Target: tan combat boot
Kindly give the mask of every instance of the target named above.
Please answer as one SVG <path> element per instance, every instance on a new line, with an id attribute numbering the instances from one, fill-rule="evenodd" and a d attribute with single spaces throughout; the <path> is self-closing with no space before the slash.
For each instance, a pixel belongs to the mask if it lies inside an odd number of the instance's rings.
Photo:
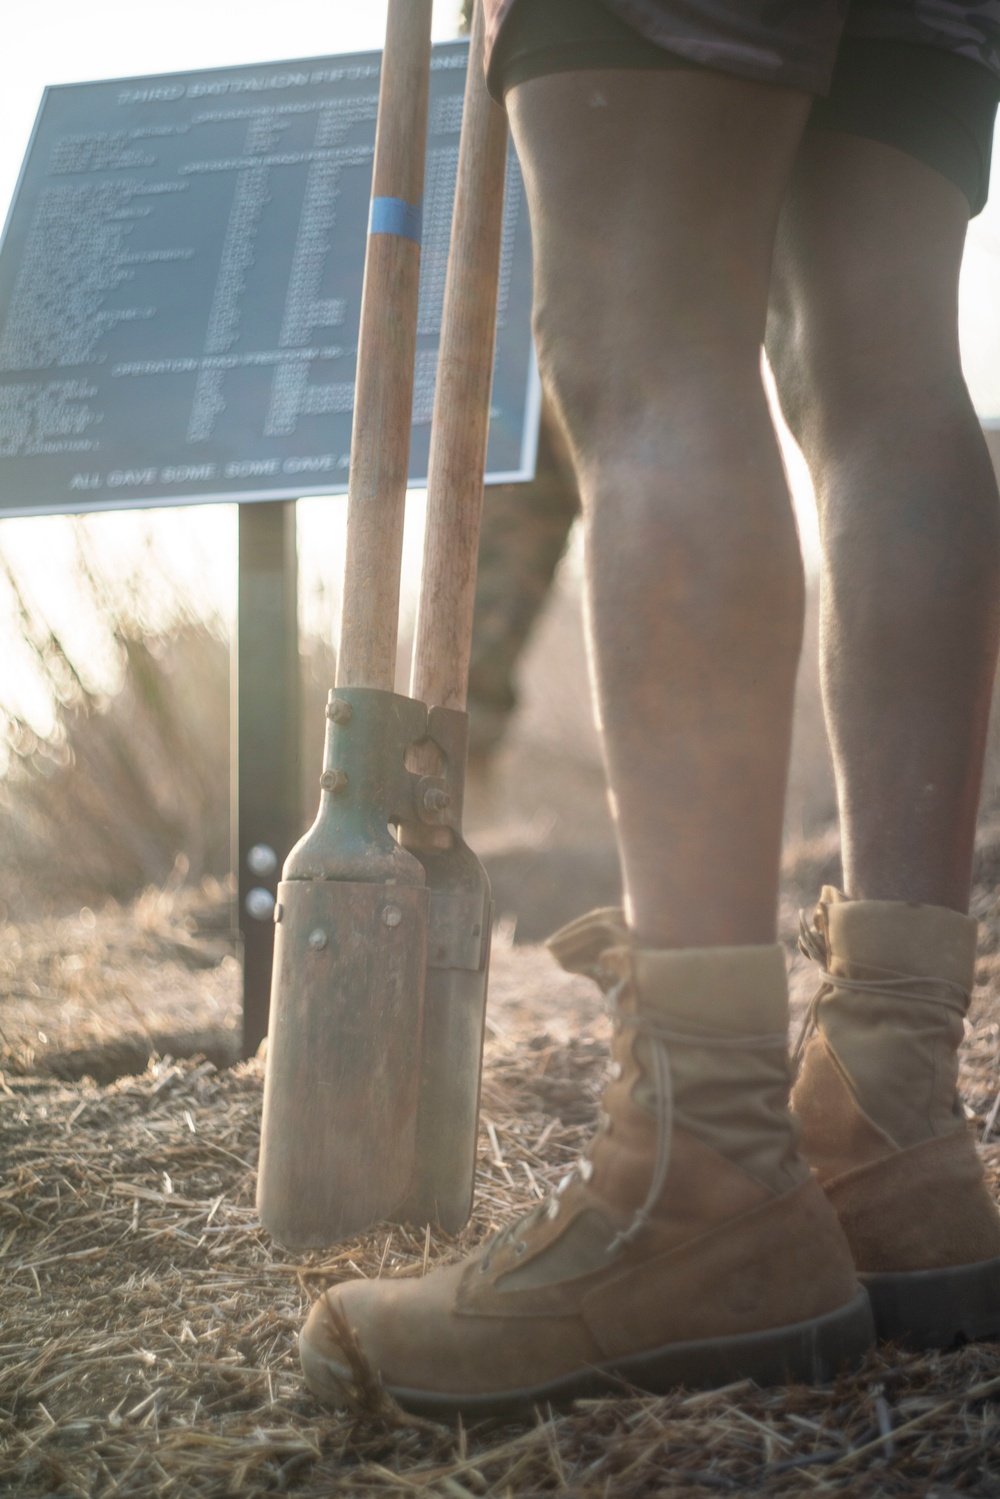
<path id="1" fill-rule="evenodd" d="M 817 1033 L 807 1043 L 791 1103 L 802 1125 L 801 1146 L 839 1217 L 872 1302 L 878 1336 L 924 1348 L 1000 1333 L 1000 1216 L 985 1185 L 981 1165 L 957 1094 L 958 1052 L 974 972 L 976 922 L 945 908 L 897 902 L 853 901 L 827 886 L 816 909 L 813 929 L 803 928 L 802 949 L 819 962 L 825 977 L 811 1009 Z"/>
<path id="2" fill-rule="evenodd" d="M 562 1189 L 463 1262 L 435 1270 L 420 1281 L 362 1280 L 336 1286 L 315 1304 L 299 1339 L 303 1369 L 311 1389 L 326 1403 L 341 1404 L 350 1373 L 334 1320 L 340 1308 L 390 1392 L 409 1408 L 439 1416 L 459 1411 L 474 1418 L 621 1389 L 623 1382 L 658 1393 L 676 1385 L 712 1385 L 750 1376 L 759 1382 L 824 1381 L 861 1359 L 874 1338 L 869 1308 L 835 1215 L 796 1149 L 788 1109 L 785 967 L 780 946 L 670 951 L 633 950 L 615 911 L 596 912 L 564 929 L 550 944 L 565 968 L 591 974 L 608 992 L 618 1020 L 601 1130 Z"/>

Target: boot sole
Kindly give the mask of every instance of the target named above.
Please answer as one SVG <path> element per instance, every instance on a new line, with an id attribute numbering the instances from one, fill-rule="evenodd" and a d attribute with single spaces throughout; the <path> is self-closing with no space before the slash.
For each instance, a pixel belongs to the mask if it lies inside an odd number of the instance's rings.
<path id="1" fill-rule="evenodd" d="M 858 1366 L 874 1344 L 874 1328 L 868 1294 L 862 1290 L 848 1305 L 808 1321 L 750 1334 L 669 1344 L 661 1348 L 620 1358 L 606 1365 L 587 1367 L 540 1385 L 482 1394 L 436 1392 L 386 1384 L 386 1390 L 404 1409 L 436 1419 L 458 1414 L 476 1419 L 527 1412 L 539 1404 L 563 1405 L 577 1399 L 628 1393 L 630 1386 L 657 1395 L 682 1387 L 696 1388 L 717 1387 L 748 1378 L 760 1385 L 823 1384 Z M 306 1384 L 323 1403 L 342 1406 L 351 1384 L 350 1370 L 317 1353 L 300 1334 L 299 1351 Z"/>
<path id="2" fill-rule="evenodd" d="M 875 1273 L 858 1275 L 871 1300 L 877 1337 L 881 1341 L 892 1341 L 910 1349 L 948 1348 L 958 1343 L 1000 1336 L 1000 1257 L 972 1264 L 918 1272 Z"/>

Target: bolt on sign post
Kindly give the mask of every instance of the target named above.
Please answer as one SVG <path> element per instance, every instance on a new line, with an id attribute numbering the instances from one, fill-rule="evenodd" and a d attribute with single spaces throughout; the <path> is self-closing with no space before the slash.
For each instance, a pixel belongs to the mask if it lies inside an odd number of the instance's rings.
<path id="1" fill-rule="evenodd" d="M 464 710 L 493 359 L 506 149 L 505 117 L 488 98 L 482 76 L 482 14 L 477 5 L 468 72 L 431 444 L 427 531 L 411 698 L 393 693 L 401 555 L 417 310 L 431 0 L 390 0 L 380 96 L 351 454 L 346 571 L 337 687 L 330 695 L 319 814 L 286 862 L 275 908 L 276 938 L 258 1196 L 261 1220 L 278 1239 L 295 1246 L 323 1245 L 392 1215 L 460 1228 L 471 1206 L 491 916 L 489 881 L 460 833 L 469 722 Z"/>

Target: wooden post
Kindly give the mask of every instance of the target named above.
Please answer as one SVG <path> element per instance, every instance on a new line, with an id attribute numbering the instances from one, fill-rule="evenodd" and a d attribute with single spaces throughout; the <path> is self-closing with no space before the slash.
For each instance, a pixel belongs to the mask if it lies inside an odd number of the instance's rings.
<path id="1" fill-rule="evenodd" d="M 345 576 L 337 676 L 340 687 L 363 686 L 392 691 L 394 684 L 404 509 L 411 429 L 420 257 L 420 217 L 422 204 L 429 81 L 431 0 L 390 0 L 380 88 L 383 98 L 392 99 L 393 108 L 379 110 L 373 173 L 372 214 L 363 287 L 349 481 Z"/>

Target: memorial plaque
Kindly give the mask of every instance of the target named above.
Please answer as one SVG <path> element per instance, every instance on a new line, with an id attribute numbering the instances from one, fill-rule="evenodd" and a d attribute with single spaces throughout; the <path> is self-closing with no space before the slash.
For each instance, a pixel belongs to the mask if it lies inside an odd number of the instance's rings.
<path id="1" fill-rule="evenodd" d="M 368 54 L 49 88 L 43 100 L 0 248 L 0 516 L 225 500 L 264 500 L 346 490 L 356 357 L 381 54 Z M 456 41 L 433 49 L 410 476 L 414 485 L 425 480 L 468 46 Z M 507 177 L 488 472 L 491 482 L 531 476 L 538 420 L 538 387 L 530 335 L 530 240 L 521 177 L 512 152 Z"/>

